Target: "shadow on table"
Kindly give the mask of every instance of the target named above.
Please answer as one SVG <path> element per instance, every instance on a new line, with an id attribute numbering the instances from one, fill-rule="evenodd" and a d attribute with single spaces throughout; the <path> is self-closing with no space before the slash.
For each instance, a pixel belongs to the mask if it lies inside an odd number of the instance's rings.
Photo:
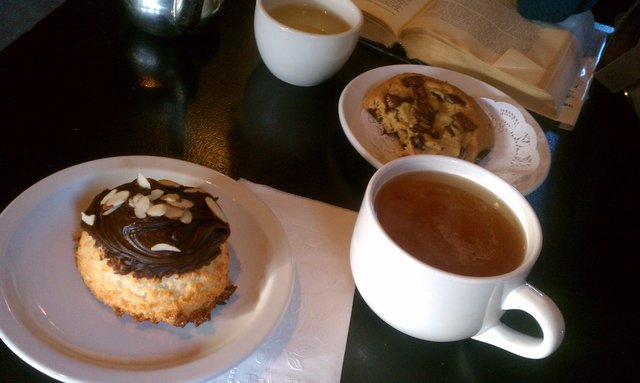
<path id="1" fill-rule="evenodd" d="M 151 138 L 156 152 L 160 146 L 168 155 L 179 158 L 184 156 L 185 148 L 185 133 L 188 108 L 197 90 L 203 66 L 216 54 L 219 44 L 219 34 L 214 25 L 198 34 L 175 38 L 164 38 L 153 36 L 138 30 L 133 26 L 129 26 L 129 35 L 124 42 L 124 55 L 129 67 L 130 82 L 134 89 L 132 102 L 137 106 L 133 109 L 133 120 L 131 125 L 140 125 L 146 128 L 139 130 L 147 140 Z M 153 126 L 153 131 L 149 131 L 148 126 Z"/>
<path id="2" fill-rule="evenodd" d="M 234 157 L 246 159 L 242 162 L 234 164 L 234 173 L 258 183 L 269 183 L 272 187 L 332 203 L 336 201 L 344 201 L 344 193 L 350 194 L 350 199 L 360 198 L 347 186 L 349 177 L 341 173 L 340 164 L 345 162 L 335 156 L 345 152 L 336 146 L 336 138 L 343 141 L 338 145 L 343 145 L 346 141 L 338 119 L 338 99 L 345 84 L 341 84 L 339 79 L 333 78 L 317 86 L 311 87 L 297 87 L 281 81 L 271 74 L 264 64 L 260 64 L 251 75 L 246 87 L 239 126 L 231 132 L 231 150 L 235 151 Z"/>

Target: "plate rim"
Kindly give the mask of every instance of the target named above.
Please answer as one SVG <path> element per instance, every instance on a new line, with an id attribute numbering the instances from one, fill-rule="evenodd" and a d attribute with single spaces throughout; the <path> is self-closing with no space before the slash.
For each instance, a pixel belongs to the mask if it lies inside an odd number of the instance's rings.
<path id="1" fill-rule="evenodd" d="M 110 382 L 125 379 L 134 379 L 139 382 L 199 381 L 213 378 L 239 364 L 261 346 L 285 314 L 293 293 L 295 274 L 295 268 L 289 240 L 280 221 L 266 203 L 241 182 L 210 168 L 184 160 L 158 156 L 133 155 L 101 158 L 77 164 L 58 171 L 33 184 L 11 201 L 0 213 L 0 223 L 9 222 L 0 235 L 0 265 L 5 257 L 7 248 L 21 221 L 32 208 L 30 201 L 40 202 L 46 197 L 55 193 L 68 182 L 81 176 L 86 177 L 89 170 L 97 172 L 104 170 L 124 172 L 128 169 L 151 168 L 159 172 L 183 173 L 187 177 L 202 180 L 223 190 L 231 188 L 242 195 L 233 198 L 238 205 L 243 200 L 260 209 L 253 217 L 266 234 L 276 234 L 273 247 L 283 252 L 276 257 L 277 265 L 285 264 L 277 270 L 277 283 L 281 286 L 276 301 L 279 305 L 278 310 L 270 306 L 273 312 L 268 318 L 253 321 L 260 323 L 261 331 L 253 332 L 251 337 L 242 336 L 221 348 L 198 358 L 166 367 L 146 369 L 115 369 L 75 358 L 67 353 L 59 351 L 45 340 L 32 333 L 24 323 L 10 313 L 12 305 L 5 296 L 4 286 L 0 286 L 0 338 L 11 351 L 32 367 L 53 378 L 66 382 L 78 383 L 92 381 Z M 206 363 L 231 345 L 236 345 L 232 356 L 222 358 L 222 363 L 212 366 Z M 36 345 L 44 346 L 44 350 L 35 355 L 24 349 L 25 345 L 32 348 Z M 71 367 L 61 366 L 59 362 L 68 362 Z M 26 337 L 27 341 L 15 338 L 20 336 Z M 268 227 L 263 226 L 265 220 L 269 222 Z M 260 303 L 261 299 L 256 302 L 256 308 Z M 99 180 L 100 174 L 94 177 Z M 79 371 L 85 374 L 78 376 Z"/>
<path id="2" fill-rule="evenodd" d="M 546 179 L 550 171 L 551 159 L 549 144 L 543 130 L 533 116 L 520 104 L 501 90 L 485 82 L 466 74 L 449 69 L 435 66 L 416 64 L 392 64 L 371 69 L 357 75 L 343 89 L 338 101 L 338 111 L 340 123 L 343 131 L 351 144 L 362 157 L 371 165 L 377 169 L 385 164 L 370 153 L 357 138 L 348 123 L 359 116 L 347 116 L 345 109 L 345 102 L 356 86 L 363 82 L 365 78 L 380 76 L 378 82 L 394 75 L 406 72 L 416 72 L 431 76 L 442 74 L 456 79 L 456 86 L 467 92 L 474 98 L 487 97 L 495 100 L 509 103 L 518 109 L 535 131 L 538 142 L 537 149 L 540 155 L 545 157 L 546 161 L 540 161 L 544 168 L 538 168 L 540 173 L 537 180 L 528 187 L 518 190 L 524 195 L 528 195 L 537 189 Z M 482 87 L 483 89 L 491 92 L 491 94 L 476 94 L 465 89 L 465 85 L 457 82 L 462 82 Z M 372 80 L 370 86 L 376 85 Z"/>

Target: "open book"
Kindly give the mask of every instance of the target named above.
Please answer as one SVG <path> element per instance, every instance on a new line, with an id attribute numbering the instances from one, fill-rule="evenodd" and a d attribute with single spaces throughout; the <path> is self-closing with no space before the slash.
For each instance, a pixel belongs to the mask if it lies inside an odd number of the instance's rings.
<path id="1" fill-rule="evenodd" d="M 596 30 L 593 16 L 590 11 L 575 15 L 558 24 L 550 24 L 531 21 L 519 16 L 513 0 L 352 0 L 365 14 L 365 21 L 361 33 L 362 38 L 389 48 L 398 43 L 403 47 L 407 57 L 432 65 L 466 73 L 500 89 L 529 110 L 558 122 L 566 128 L 571 129 L 576 121 L 595 69 L 606 40 L 606 33 Z"/>

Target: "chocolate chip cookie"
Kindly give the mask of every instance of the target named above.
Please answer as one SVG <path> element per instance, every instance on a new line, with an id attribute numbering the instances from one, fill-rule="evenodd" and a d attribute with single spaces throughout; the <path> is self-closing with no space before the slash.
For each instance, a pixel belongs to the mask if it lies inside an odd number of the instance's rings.
<path id="1" fill-rule="evenodd" d="M 378 122 L 384 135 L 398 142 L 403 155 L 422 154 L 440 154 L 459 158 L 472 162 L 479 162 L 490 150 L 494 141 L 494 130 L 490 120 L 473 98 L 454 85 L 425 75 L 414 73 L 403 73 L 386 80 L 368 91 L 363 100 L 363 106 Z"/>

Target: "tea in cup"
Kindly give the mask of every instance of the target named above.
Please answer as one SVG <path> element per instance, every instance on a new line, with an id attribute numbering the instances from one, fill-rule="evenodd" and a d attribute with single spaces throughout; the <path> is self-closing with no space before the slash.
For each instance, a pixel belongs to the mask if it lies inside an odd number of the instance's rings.
<path id="1" fill-rule="evenodd" d="M 542 245 L 542 234 L 537 216 L 524 197 L 508 183 L 482 167 L 460 159 L 434 155 L 415 155 L 397 159 L 386 164 L 375 173 L 368 184 L 354 230 L 351 246 L 351 268 L 358 291 L 371 309 L 391 326 L 411 336 L 430 341 L 454 341 L 471 338 L 488 343 L 528 358 L 545 358 L 558 348 L 564 336 L 564 320 L 556 304 L 544 294 L 526 282 L 526 278 L 539 256 Z M 509 327 L 500 320 L 506 310 L 521 310 L 534 317 L 542 331 L 542 338 L 527 335 Z"/>
<path id="2" fill-rule="evenodd" d="M 327 80 L 339 70 L 349 58 L 355 48 L 363 20 L 362 12 L 349 0 L 257 0 L 254 18 L 254 32 L 259 52 L 266 66 L 277 78 L 288 83 L 299 86 L 310 86 L 317 85 Z"/>

